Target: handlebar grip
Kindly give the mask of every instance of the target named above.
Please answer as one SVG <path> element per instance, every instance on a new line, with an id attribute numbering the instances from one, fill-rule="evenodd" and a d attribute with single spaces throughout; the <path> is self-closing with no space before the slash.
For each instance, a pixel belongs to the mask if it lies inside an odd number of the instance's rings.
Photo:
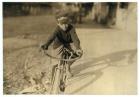
<path id="1" fill-rule="evenodd" d="M 71 59 L 73 55 L 72 51 L 71 53 L 70 51 L 70 55 L 69 59 Z"/>

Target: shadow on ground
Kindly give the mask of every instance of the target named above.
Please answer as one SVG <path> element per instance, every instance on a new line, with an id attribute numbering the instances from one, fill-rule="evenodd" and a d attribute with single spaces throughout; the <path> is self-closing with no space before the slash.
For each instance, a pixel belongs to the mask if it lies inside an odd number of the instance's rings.
<path id="1" fill-rule="evenodd" d="M 71 94 L 77 93 L 79 91 L 87 87 L 92 83 L 96 81 L 98 79 L 103 75 L 103 72 L 102 71 L 107 68 L 111 66 L 113 66 L 118 67 L 131 65 L 134 61 L 134 57 L 135 57 L 137 53 L 137 49 L 133 49 L 129 50 L 125 50 L 117 52 L 116 52 L 106 55 L 96 58 L 90 59 L 93 61 L 89 61 L 82 64 L 77 65 L 72 68 L 73 70 L 74 76 L 75 74 L 74 79 L 75 77 L 74 82 L 78 82 L 78 80 L 86 78 L 90 77 L 94 75 L 95 77 L 88 82 L 82 85 L 78 88 L 70 93 Z M 79 73 L 82 71 L 88 68 L 91 68 L 96 66 L 101 66 L 103 67 L 96 69 L 98 70 L 95 70 L 81 74 Z M 127 59 L 127 63 L 128 63 L 127 65 L 113 64 L 116 62 L 123 60 L 124 60 Z M 69 84 L 67 85 L 70 85 L 72 84 L 72 82 Z M 77 78 L 78 76 L 78 79 Z"/>

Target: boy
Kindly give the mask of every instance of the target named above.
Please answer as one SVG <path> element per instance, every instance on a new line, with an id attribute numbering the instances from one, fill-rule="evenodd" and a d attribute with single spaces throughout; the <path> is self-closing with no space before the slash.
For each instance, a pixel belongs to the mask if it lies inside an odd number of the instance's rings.
<path id="1" fill-rule="evenodd" d="M 68 14 L 64 13 L 59 13 L 58 15 L 57 13 L 56 20 L 57 18 L 57 23 L 58 23 L 56 28 L 55 30 L 48 39 L 46 43 L 41 46 L 42 49 L 47 50 L 50 44 L 53 42 L 53 48 L 56 49 L 60 48 L 60 50 L 62 46 L 66 48 L 71 51 L 75 52 L 78 56 L 82 55 L 82 51 L 80 45 L 80 41 L 75 31 L 75 29 L 73 25 L 71 23 L 70 25 L 70 20 L 68 16 Z M 68 68 L 67 73 L 70 78 L 72 76 L 71 72 L 70 67 L 71 66 L 73 62 L 68 62 Z"/>

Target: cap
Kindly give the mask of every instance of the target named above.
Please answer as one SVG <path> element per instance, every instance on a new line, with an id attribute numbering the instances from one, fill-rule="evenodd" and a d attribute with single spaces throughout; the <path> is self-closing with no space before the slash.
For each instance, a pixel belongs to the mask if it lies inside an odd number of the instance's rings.
<path id="1" fill-rule="evenodd" d="M 56 13 L 55 18 L 56 16 L 56 20 L 57 19 L 64 17 L 68 17 L 69 14 L 68 11 L 64 10 L 58 10 Z"/>

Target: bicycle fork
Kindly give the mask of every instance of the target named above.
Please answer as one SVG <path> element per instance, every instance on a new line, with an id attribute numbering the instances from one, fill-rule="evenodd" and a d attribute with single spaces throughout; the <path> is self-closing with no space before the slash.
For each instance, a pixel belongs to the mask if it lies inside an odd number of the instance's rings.
<path id="1" fill-rule="evenodd" d="M 50 94 L 59 94 L 60 92 L 64 92 L 65 88 L 65 83 L 66 77 L 63 65 L 59 64 L 58 66 L 58 64 L 54 66 L 52 70 L 52 74 L 51 83 L 52 85 L 50 90 Z"/>

